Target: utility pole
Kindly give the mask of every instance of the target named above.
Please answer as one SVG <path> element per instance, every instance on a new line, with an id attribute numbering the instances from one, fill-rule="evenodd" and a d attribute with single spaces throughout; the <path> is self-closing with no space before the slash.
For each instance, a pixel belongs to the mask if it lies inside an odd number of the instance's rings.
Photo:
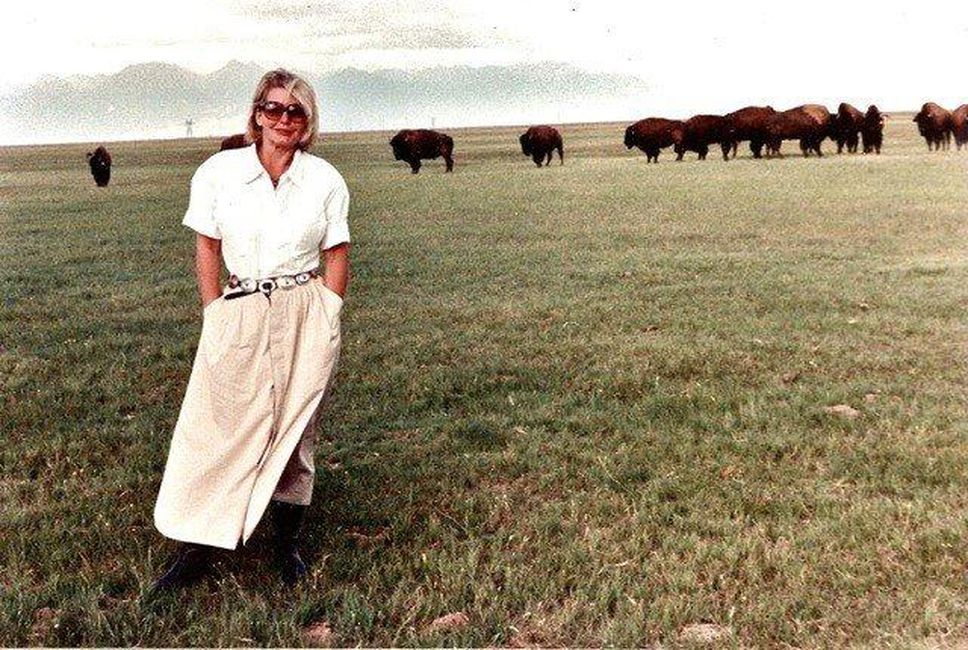
<path id="1" fill-rule="evenodd" d="M 193 120 L 188 118 L 185 122 L 186 132 L 186 137 L 191 138 L 193 134 Z"/>

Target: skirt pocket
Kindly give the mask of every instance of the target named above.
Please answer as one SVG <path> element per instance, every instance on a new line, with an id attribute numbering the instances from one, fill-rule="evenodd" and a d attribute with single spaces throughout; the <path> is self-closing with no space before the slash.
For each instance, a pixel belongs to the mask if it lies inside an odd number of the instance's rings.
<path id="1" fill-rule="evenodd" d="M 219 299 L 220 306 L 208 306 L 213 310 L 205 315 L 206 323 L 203 327 L 204 355 L 210 383 L 212 413 L 218 428 L 227 433 L 234 432 L 242 422 L 248 405 L 252 403 L 256 392 L 255 387 L 258 365 L 253 357 L 255 350 L 254 340 L 258 333 L 257 328 L 246 328 L 246 307 Z M 207 339 L 204 330 L 208 326 Z"/>
<path id="2" fill-rule="evenodd" d="M 228 340 L 229 328 L 225 316 L 225 308 L 227 304 L 223 297 L 219 297 L 204 307 L 202 331 L 200 337 L 200 348 L 209 366 L 219 356 L 219 352 L 223 350 Z"/>
<path id="3" fill-rule="evenodd" d="M 317 293 L 322 303 L 326 318 L 330 328 L 332 338 L 339 334 L 340 326 L 340 317 L 343 304 L 343 300 L 340 296 L 325 285 L 322 280 L 315 281 Z"/>

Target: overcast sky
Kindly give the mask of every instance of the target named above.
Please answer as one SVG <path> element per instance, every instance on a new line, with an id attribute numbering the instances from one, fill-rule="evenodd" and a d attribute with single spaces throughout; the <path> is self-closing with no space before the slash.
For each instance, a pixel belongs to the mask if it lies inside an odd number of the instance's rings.
<path id="1" fill-rule="evenodd" d="M 872 101 L 887 109 L 913 108 L 929 98 L 951 107 L 968 101 L 968 2 L 846 2 L 833 0 L 701 2 L 621 2 L 574 0 L 431 0 L 423 2 L 396 0 L 166 0 L 160 3 L 116 0 L 70 3 L 47 0 L 17 0 L 4 8 L 5 34 L 0 46 L 6 64 L 0 69 L 0 92 L 45 76 L 116 72 L 128 64 L 155 61 L 175 63 L 201 73 L 214 70 L 233 59 L 319 72 L 343 67 L 412 69 L 444 64 L 486 65 L 551 61 L 567 62 L 589 70 L 636 74 L 670 107 L 689 106 L 696 112 L 732 109 L 749 103 L 852 102 L 863 108 Z"/>

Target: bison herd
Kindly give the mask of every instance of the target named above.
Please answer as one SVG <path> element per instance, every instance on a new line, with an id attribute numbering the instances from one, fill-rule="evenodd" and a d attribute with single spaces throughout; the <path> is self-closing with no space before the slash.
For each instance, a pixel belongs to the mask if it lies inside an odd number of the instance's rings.
<path id="1" fill-rule="evenodd" d="M 809 104 L 778 112 L 770 106 L 749 106 L 725 115 L 698 115 L 684 121 L 653 117 L 641 120 L 629 126 L 625 131 L 624 144 L 629 149 L 637 147 L 646 154 L 648 162 L 658 162 L 660 149 L 672 146 L 678 160 L 682 160 L 685 153 L 690 151 L 698 154 L 699 159 L 705 159 L 712 144 L 720 146 L 724 160 L 735 157 L 740 143 L 747 142 L 754 157 L 761 158 L 765 148 L 766 156 L 779 156 L 783 140 L 797 140 L 804 156 L 814 153 L 822 157 L 821 143 L 828 137 L 836 142 L 839 154 L 846 147 L 848 152 L 855 153 L 862 142 L 864 153 L 880 153 L 885 116 L 872 104 L 865 113 L 846 103 L 841 103 L 836 114 L 831 114 L 823 105 Z"/>
<path id="2" fill-rule="evenodd" d="M 958 151 L 964 145 L 968 145 L 968 104 L 963 104 L 953 111 L 949 111 L 932 102 L 924 104 L 913 120 L 917 124 L 920 135 L 926 139 L 929 150 L 949 149 L 951 140 L 953 135 Z"/>
<path id="3" fill-rule="evenodd" d="M 724 160 L 736 157 L 739 144 L 747 141 L 754 158 L 781 156 L 781 147 L 784 140 L 796 140 L 804 156 L 823 155 L 822 144 L 827 137 L 837 144 L 837 153 L 881 153 L 886 115 L 871 104 L 865 113 L 844 101 L 833 114 L 824 105 L 808 104 L 777 112 L 772 106 L 749 106 L 724 115 L 696 115 L 684 121 L 650 116 L 630 125 L 625 129 L 624 142 L 627 149 L 639 148 L 647 155 L 647 162 L 657 162 L 662 148 L 672 147 L 677 160 L 682 160 L 687 151 L 696 153 L 700 160 L 705 160 L 711 147 L 718 144 Z M 389 141 L 395 158 L 409 163 L 414 174 L 418 173 L 422 160 L 444 156 L 448 173 L 453 169 L 453 139 L 444 134 L 429 130 L 402 130 Z M 926 103 L 914 119 L 930 149 L 948 148 L 952 134 L 960 151 L 961 144 L 968 144 L 968 104 L 949 112 L 933 103 Z M 533 126 L 519 137 L 522 153 L 530 157 L 538 167 L 550 164 L 554 150 L 558 152 L 559 160 L 563 165 L 563 140 L 557 129 L 549 126 Z"/>
<path id="4" fill-rule="evenodd" d="M 766 156 L 779 156 L 783 140 L 797 140 L 804 157 L 814 153 L 822 157 L 821 143 L 828 137 L 836 143 L 838 153 L 856 153 L 861 146 L 863 153 L 880 153 L 883 141 L 883 130 L 886 116 L 873 104 L 864 113 L 847 103 L 841 103 L 833 115 L 823 105 L 807 104 L 779 112 L 770 107 L 749 106 L 725 115 L 698 115 L 684 121 L 653 117 L 638 121 L 626 128 L 624 141 L 627 148 L 638 147 L 647 155 L 647 162 L 658 162 L 660 149 L 672 146 L 679 161 L 688 150 L 697 153 L 700 159 L 705 159 L 711 145 L 720 145 L 724 160 L 735 157 L 739 143 L 748 142 L 754 158 L 761 158 L 765 148 Z M 968 103 L 950 111 L 930 102 L 925 104 L 913 119 L 930 150 L 948 149 L 953 136 L 958 149 L 968 144 Z"/>
<path id="5" fill-rule="evenodd" d="M 797 140 L 804 157 L 815 153 L 822 157 L 821 143 L 828 137 L 837 145 L 837 153 L 857 153 L 859 146 L 864 153 L 880 154 L 886 116 L 873 104 L 864 113 L 847 103 L 841 103 L 834 114 L 820 104 L 807 104 L 779 112 L 768 106 L 749 106 L 724 115 L 696 115 L 684 121 L 657 117 L 645 118 L 630 125 L 625 129 L 624 142 L 627 149 L 639 148 L 647 155 L 647 162 L 657 162 L 661 149 L 672 146 L 678 160 L 682 160 L 686 152 L 695 152 L 701 161 L 706 159 L 711 146 L 719 145 L 724 160 L 736 157 L 739 144 L 747 141 L 754 158 L 778 156 L 784 140 Z M 929 150 L 948 150 L 953 137 L 958 150 L 968 143 L 968 103 L 950 111 L 932 102 L 924 104 L 913 119 Z M 413 174 L 418 174 L 423 161 L 443 157 L 446 173 L 453 170 L 454 141 L 449 135 L 428 129 L 406 129 L 399 132 L 389 141 L 395 160 L 407 162 Z M 559 130 L 550 126 L 542 125 L 529 127 L 519 138 L 522 153 L 530 157 L 538 167 L 550 165 L 555 150 L 563 165 L 563 140 Z M 98 187 L 105 187 L 110 180 L 111 156 L 102 145 L 87 155 L 91 172 Z M 250 145 L 244 134 L 236 134 L 221 141 L 220 151 Z"/>

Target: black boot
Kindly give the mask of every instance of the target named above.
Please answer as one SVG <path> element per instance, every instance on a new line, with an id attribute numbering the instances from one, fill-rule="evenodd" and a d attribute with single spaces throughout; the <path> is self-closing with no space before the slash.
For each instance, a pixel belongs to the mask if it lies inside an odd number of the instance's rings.
<path id="1" fill-rule="evenodd" d="M 289 586 L 293 585 L 308 572 L 307 566 L 300 556 L 298 550 L 299 533 L 307 506 L 286 503 L 273 500 L 270 516 L 274 527 L 276 560 L 284 583 Z"/>
<path id="2" fill-rule="evenodd" d="M 212 547 L 193 543 L 182 543 L 172 563 L 163 575 L 156 581 L 151 590 L 151 594 L 159 594 L 176 590 L 190 585 L 196 582 L 208 572 L 211 567 L 211 555 Z"/>

